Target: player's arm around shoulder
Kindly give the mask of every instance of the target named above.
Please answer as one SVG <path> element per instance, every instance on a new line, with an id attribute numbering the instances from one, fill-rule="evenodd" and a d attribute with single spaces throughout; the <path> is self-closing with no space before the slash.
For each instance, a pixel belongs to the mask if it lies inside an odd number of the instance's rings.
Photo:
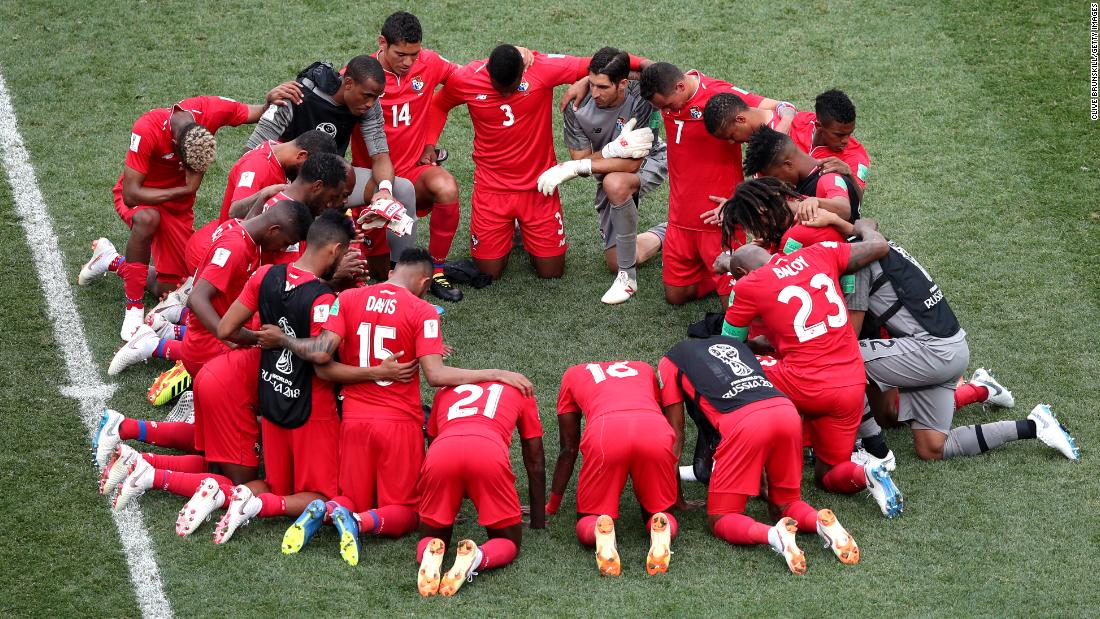
<path id="1" fill-rule="evenodd" d="M 855 223 L 853 232 L 856 236 L 860 237 L 861 241 L 850 244 L 847 264 L 842 273 L 854 273 L 873 262 L 885 257 L 889 250 L 889 244 L 883 235 L 878 231 L 877 224 L 874 220 L 865 218 L 859 220 Z"/>

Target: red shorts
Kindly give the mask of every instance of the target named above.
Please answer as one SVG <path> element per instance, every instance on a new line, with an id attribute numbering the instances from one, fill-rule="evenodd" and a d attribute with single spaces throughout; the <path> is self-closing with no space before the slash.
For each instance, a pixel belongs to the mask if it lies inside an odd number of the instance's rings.
<path id="1" fill-rule="evenodd" d="M 231 350 L 221 340 L 208 336 L 194 336 L 190 335 L 192 329 L 188 329 L 180 346 L 180 354 L 185 367 L 193 378 L 197 376 L 204 364 Z"/>
<path id="2" fill-rule="evenodd" d="M 341 424 L 339 443 L 339 467 L 338 486 L 340 495 L 348 497 L 359 511 L 387 505 L 403 505 L 415 509 L 418 502 L 416 489 L 417 479 L 424 456 L 424 438 L 421 424 L 412 421 L 405 417 L 381 417 L 369 420 L 358 418 L 348 419 L 346 414 Z"/>
<path id="3" fill-rule="evenodd" d="M 326 413 L 315 408 L 307 422 L 298 428 L 290 429 L 284 428 L 266 419 L 261 420 L 264 468 L 266 480 L 274 494 L 283 496 L 303 492 L 316 492 L 328 498 L 338 496 L 338 481 L 340 421 L 334 409 Z"/>
<path id="4" fill-rule="evenodd" d="M 503 258 L 510 252 L 515 229 L 515 220 L 519 222 L 524 248 L 532 257 L 549 258 L 563 255 L 568 248 L 560 199 L 557 192 L 548 197 L 537 191 L 498 192 L 481 189 L 475 184 L 471 205 L 471 256 L 476 259 L 493 260 Z"/>
<path id="5" fill-rule="evenodd" d="M 452 526 L 463 499 L 468 497 L 477 509 L 479 525 L 491 529 L 498 529 L 518 524 L 521 520 L 521 511 L 508 451 L 499 438 L 476 435 L 451 435 L 438 438 L 431 445 L 425 458 L 417 488 L 420 496 L 418 511 L 423 522 L 429 526 L 439 528 Z"/>
<path id="6" fill-rule="evenodd" d="M 632 481 L 635 495 L 644 510 L 650 513 L 668 510 L 677 501 L 677 459 L 674 453 L 675 433 L 664 417 L 657 413 L 615 412 L 601 415 L 586 425 L 580 444 L 582 462 L 577 489 L 577 513 L 594 515 L 605 514 L 618 519 L 620 499 L 628 474 Z"/>
<path id="7" fill-rule="evenodd" d="M 663 268 L 662 277 L 665 285 L 674 286 L 687 286 L 696 285 L 708 278 L 720 284 L 720 278 L 713 270 L 713 263 L 718 254 L 722 252 L 720 228 L 704 231 L 692 230 L 669 224 L 662 249 L 663 257 Z"/>
<path id="8" fill-rule="evenodd" d="M 260 360 L 260 348 L 246 348 L 219 355 L 208 361 L 194 377 L 195 421 L 195 437 L 196 449 L 204 452 L 207 461 L 253 467 L 259 466 L 260 436 L 260 425 L 256 417 L 258 395 L 257 390 Z"/>
<path id="9" fill-rule="evenodd" d="M 115 193 L 114 198 L 116 212 L 128 227 L 132 228 L 134 212 L 145 209 L 154 209 L 160 213 L 160 222 L 152 241 L 151 254 L 158 282 L 171 283 L 180 283 L 193 272 L 186 269 L 185 250 L 187 243 L 193 232 L 194 215 L 193 208 L 193 198 L 182 201 L 167 202 L 159 205 L 141 205 L 131 208 L 124 204 L 120 193 Z"/>
<path id="10" fill-rule="evenodd" d="M 804 430 L 817 458 L 830 465 L 834 465 L 849 461 L 864 410 L 865 384 L 823 388 L 806 385 L 804 381 L 798 381 L 791 378 L 787 365 L 780 360 L 773 364 L 763 365 L 767 378 L 779 390 L 789 397 L 803 418 Z"/>
<path id="11" fill-rule="evenodd" d="M 360 245 L 360 250 L 363 256 L 367 256 L 390 255 L 390 249 L 386 232 L 387 227 L 375 228 L 361 232 L 363 239 Z"/>
<path id="12" fill-rule="evenodd" d="M 761 473 L 766 471 L 769 488 L 782 489 L 778 494 L 799 496 L 802 476 L 801 422 L 796 408 L 785 398 L 772 398 L 747 405 L 731 413 L 722 415 L 717 426 L 721 439 L 714 456 L 714 468 L 710 479 L 707 506 L 708 514 L 741 513 L 745 497 L 760 494 Z"/>
<path id="13" fill-rule="evenodd" d="M 185 265 L 189 276 L 195 273 L 209 251 L 213 244 L 213 235 L 220 225 L 220 222 L 216 219 L 207 223 L 194 233 L 189 239 L 185 247 Z"/>

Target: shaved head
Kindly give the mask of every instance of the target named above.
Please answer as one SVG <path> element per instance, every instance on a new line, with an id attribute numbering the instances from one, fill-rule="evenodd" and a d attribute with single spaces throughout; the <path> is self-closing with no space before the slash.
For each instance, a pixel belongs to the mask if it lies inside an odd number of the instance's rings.
<path id="1" fill-rule="evenodd" d="M 744 276 L 767 263 L 771 258 L 771 254 L 766 250 L 758 245 L 750 243 L 740 247 L 732 253 L 730 263 L 730 270 L 738 280 Z"/>

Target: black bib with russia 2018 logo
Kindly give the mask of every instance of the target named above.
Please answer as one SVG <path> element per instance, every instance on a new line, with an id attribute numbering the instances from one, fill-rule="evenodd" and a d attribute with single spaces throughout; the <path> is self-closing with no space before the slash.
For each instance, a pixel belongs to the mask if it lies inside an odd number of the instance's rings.
<path id="1" fill-rule="evenodd" d="M 295 428 L 304 424 L 311 415 L 313 366 L 286 349 L 264 349 L 261 354 L 258 400 L 260 415 L 283 428 Z M 262 324 L 276 324 L 290 337 L 309 337 L 314 302 L 319 295 L 333 293 L 328 285 L 316 278 L 298 286 L 289 286 L 286 278 L 288 265 L 283 264 L 270 267 L 260 284 L 258 308 Z"/>

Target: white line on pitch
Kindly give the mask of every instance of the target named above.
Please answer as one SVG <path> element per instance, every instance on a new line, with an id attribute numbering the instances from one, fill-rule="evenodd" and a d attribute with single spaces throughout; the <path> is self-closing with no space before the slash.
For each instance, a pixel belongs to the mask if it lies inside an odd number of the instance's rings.
<path id="1" fill-rule="evenodd" d="M 94 432 L 106 402 L 114 392 L 115 385 L 103 384 L 86 338 L 83 323 L 77 310 L 69 283 L 70 275 L 65 271 L 57 238 L 19 129 L 13 105 L 2 74 L 0 74 L 0 154 L 13 194 L 15 208 L 25 232 L 31 254 L 41 285 L 55 337 L 63 355 L 70 385 L 61 389 L 61 394 L 79 400 L 82 420 L 90 435 Z M 136 505 L 121 512 L 112 512 L 127 560 L 138 604 L 144 617 L 173 617 L 173 611 L 165 595 L 154 551 L 140 511 Z"/>

